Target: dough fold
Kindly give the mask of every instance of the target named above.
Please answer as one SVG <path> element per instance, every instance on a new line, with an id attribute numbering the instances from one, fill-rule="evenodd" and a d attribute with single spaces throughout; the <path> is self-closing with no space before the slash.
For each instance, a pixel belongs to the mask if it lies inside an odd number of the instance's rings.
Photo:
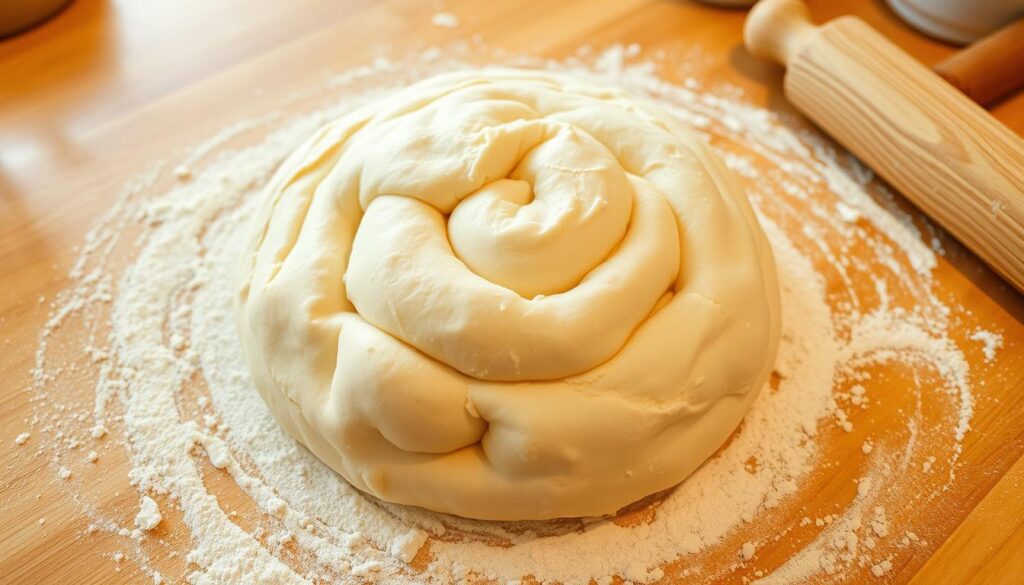
<path id="1" fill-rule="evenodd" d="M 570 77 L 509 68 L 447 74 L 423 81 L 330 123 L 291 155 L 267 185 L 242 260 L 236 314 L 240 338 L 256 388 L 284 428 L 359 489 L 385 500 L 473 518 L 507 520 L 603 515 L 683 480 L 728 438 L 766 381 L 777 350 L 780 327 L 778 288 L 770 249 L 750 205 L 727 170 L 702 142 L 661 109 L 622 91 L 594 86 Z"/>

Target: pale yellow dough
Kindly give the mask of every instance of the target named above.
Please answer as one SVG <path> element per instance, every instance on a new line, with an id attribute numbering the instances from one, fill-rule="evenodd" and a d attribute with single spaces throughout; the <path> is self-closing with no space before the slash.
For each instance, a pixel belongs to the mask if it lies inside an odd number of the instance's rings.
<path id="1" fill-rule="evenodd" d="M 244 257 L 236 310 L 240 337 L 256 387 L 284 428 L 355 486 L 382 499 L 475 518 L 503 520 L 602 515 L 681 481 L 715 451 L 734 430 L 769 375 L 780 334 L 778 288 L 770 249 L 748 202 L 730 174 L 706 146 L 660 108 L 615 89 L 594 86 L 570 77 L 504 68 L 435 76 L 361 109 L 323 128 L 285 162 L 268 185 Z"/>

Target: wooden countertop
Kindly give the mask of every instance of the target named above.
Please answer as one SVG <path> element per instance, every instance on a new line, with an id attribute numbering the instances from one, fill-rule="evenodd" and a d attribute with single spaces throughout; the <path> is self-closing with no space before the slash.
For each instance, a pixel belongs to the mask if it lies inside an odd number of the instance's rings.
<path id="1" fill-rule="evenodd" d="M 781 70 L 748 57 L 740 43 L 744 12 L 716 9 L 680 0 L 514 0 L 505 2 L 372 0 L 244 0 L 153 2 L 78 0 L 40 28 L 0 42 L 0 284 L 0 578 L 0 583 L 90 583 L 131 582 L 140 576 L 129 571 L 114 573 L 110 561 L 95 553 L 113 551 L 114 544 L 77 539 L 82 523 L 67 495 L 52 487 L 46 457 L 28 458 L 13 445 L 30 412 L 27 392 L 39 328 L 47 314 L 46 300 L 63 288 L 74 251 L 93 219 L 110 205 L 124 180 L 167 153 L 196 142 L 241 114 L 264 111 L 289 91 L 387 52 L 394 55 L 476 34 L 489 46 L 557 58 L 571 54 L 580 44 L 636 43 L 684 59 L 696 46 L 714 77 L 746 88 L 755 99 L 775 109 L 788 109 L 781 96 Z M 940 532 L 950 538 L 929 559 L 911 563 L 886 576 L 890 583 L 1016 583 L 1024 573 L 1024 348 L 1024 301 L 967 253 L 955 248 L 943 261 L 943 277 L 961 300 L 1003 328 L 1006 345 L 999 363 L 999 404 L 974 424 L 985 439 L 963 456 L 977 471 L 940 522 Z M 955 50 L 910 31 L 878 1 L 839 0 L 810 2 L 817 22 L 843 14 L 857 14 L 924 63 L 933 64 Z M 1016 132 L 1024 134 L 1024 93 L 995 106 L 993 113 Z M 458 15 L 461 25 L 452 31 L 430 25 L 430 15 L 441 9 Z M 116 486 L 96 486 L 115 497 Z"/>

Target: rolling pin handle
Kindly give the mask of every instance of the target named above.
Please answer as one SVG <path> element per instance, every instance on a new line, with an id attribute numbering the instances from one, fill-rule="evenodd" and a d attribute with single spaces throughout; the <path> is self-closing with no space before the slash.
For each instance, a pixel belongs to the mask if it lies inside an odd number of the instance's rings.
<path id="1" fill-rule="evenodd" d="M 773 61 L 787 67 L 819 29 L 812 23 L 806 4 L 801 0 L 761 0 L 751 9 L 744 26 L 744 42 L 749 51 L 756 57 Z"/>

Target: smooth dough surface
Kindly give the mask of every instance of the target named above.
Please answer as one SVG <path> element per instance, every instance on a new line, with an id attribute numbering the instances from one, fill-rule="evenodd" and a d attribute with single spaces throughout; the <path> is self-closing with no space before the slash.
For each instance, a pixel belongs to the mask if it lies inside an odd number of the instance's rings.
<path id="1" fill-rule="evenodd" d="M 615 89 L 600 87 L 569 77 L 508 68 L 446 74 L 420 82 L 327 125 L 285 161 L 268 185 L 243 259 L 236 311 L 240 336 L 255 385 L 282 426 L 353 485 L 382 499 L 475 518 L 501 520 L 603 515 L 681 481 L 717 450 L 738 424 L 770 373 L 780 333 L 778 287 L 769 247 L 749 204 L 728 171 L 703 143 L 657 106 Z"/>

